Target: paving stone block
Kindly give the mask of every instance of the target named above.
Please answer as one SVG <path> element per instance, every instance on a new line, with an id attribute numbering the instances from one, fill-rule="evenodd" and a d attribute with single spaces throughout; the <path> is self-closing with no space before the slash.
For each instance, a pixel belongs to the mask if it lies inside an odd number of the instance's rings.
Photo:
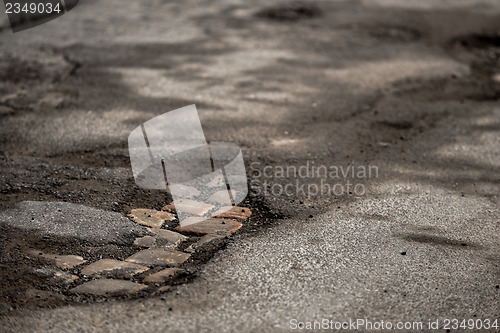
<path id="1" fill-rule="evenodd" d="M 143 281 L 146 283 L 163 283 L 172 279 L 178 274 L 179 274 L 183 271 L 182 269 L 174 268 L 167 268 L 165 269 L 160 271 L 152 274 L 145 277 Z"/>
<path id="2" fill-rule="evenodd" d="M 215 218 L 230 219 L 235 219 L 244 221 L 248 219 L 252 213 L 250 209 L 242 207 L 235 206 L 233 207 L 223 207 L 214 213 Z"/>
<path id="3" fill-rule="evenodd" d="M 184 241 L 188 239 L 189 238 L 179 233 L 169 230 L 153 228 L 150 229 L 150 231 L 155 234 L 157 244 L 160 246 L 167 246 L 171 244 L 175 247 L 176 247 Z"/>
<path id="4" fill-rule="evenodd" d="M 163 286 L 159 288 L 158 287 L 157 293 L 164 293 L 169 291 L 170 290 L 170 286 Z"/>
<path id="5" fill-rule="evenodd" d="M 113 279 L 97 279 L 85 283 L 70 290 L 71 292 L 79 294 L 89 294 L 103 296 L 116 296 L 121 295 L 132 294 L 138 292 L 147 288 L 147 285 L 135 283 L 130 281 L 121 280 Z"/>
<path id="6" fill-rule="evenodd" d="M 139 224 L 154 228 L 160 228 L 166 222 L 175 220 L 175 215 L 164 211 L 159 211 L 151 209 L 133 209 L 128 216 L 135 222 Z"/>
<path id="7" fill-rule="evenodd" d="M 81 274 L 86 276 L 99 277 L 114 277 L 123 278 L 130 277 L 134 275 L 139 274 L 150 269 L 138 264 L 111 259 L 102 259 L 98 261 L 87 266 L 81 270 Z"/>
<path id="8" fill-rule="evenodd" d="M 143 250 L 129 257 L 125 261 L 147 266 L 177 266 L 183 263 L 190 258 L 190 254 L 185 253 L 178 251 L 167 249 L 160 249 L 149 249 Z"/>
<path id="9" fill-rule="evenodd" d="M 196 243 L 190 245 L 185 251 L 191 253 L 207 248 L 212 245 L 216 245 L 221 243 L 224 241 L 223 240 L 227 237 L 218 235 L 212 234 L 207 234 L 199 239 Z"/>
<path id="10" fill-rule="evenodd" d="M 134 241 L 134 245 L 145 248 L 148 248 L 155 247 L 157 243 L 156 240 L 156 238 L 152 236 L 145 236 L 143 237 L 138 238 Z"/>
<path id="11" fill-rule="evenodd" d="M 193 235 L 202 236 L 208 234 L 225 235 L 229 235 L 235 232 L 242 227 L 242 223 L 235 221 L 231 220 L 217 219 L 207 219 L 200 222 L 183 226 L 177 226 L 174 230 L 180 233 L 188 235 Z"/>

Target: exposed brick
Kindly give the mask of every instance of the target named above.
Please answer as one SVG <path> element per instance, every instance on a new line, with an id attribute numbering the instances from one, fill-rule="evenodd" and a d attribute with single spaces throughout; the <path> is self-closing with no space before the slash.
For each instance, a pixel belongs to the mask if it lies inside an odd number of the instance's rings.
<path id="1" fill-rule="evenodd" d="M 129 257 L 125 261 L 147 266 L 178 266 L 190 258 L 190 254 L 185 253 L 178 251 L 167 249 L 147 249 L 139 252 Z"/>
<path id="2" fill-rule="evenodd" d="M 146 283 L 163 283 L 174 278 L 176 275 L 183 271 L 182 269 L 174 268 L 167 268 L 165 269 L 160 271 L 152 274 L 145 277 L 143 281 Z"/>
<path id="3" fill-rule="evenodd" d="M 62 269 L 68 269 L 73 268 L 86 262 L 81 256 L 73 255 L 60 255 L 45 253 L 41 251 L 36 250 L 32 250 L 28 252 L 31 255 L 53 263 L 58 267 Z"/>
<path id="4" fill-rule="evenodd" d="M 132 294 L 140 291 L 147 288 L 147 286 L 143 284 L 140 284 L 129 281 L 112 279 L 97 279 L 85 283 L 70 290 L 72 293 L 88 294 L 106 296 L 116 296 L 121 295 Z"/>
<path id="5" fill-rule="evenodd" d="M 126 278 L 149 270 L 149 268 L 138 264 L 111 259 L 102 259 L 87 266 L 81 270 L 81 274 L 88 276 L 97 277 L 103 276 L 110 277 Z"/>
<path id="6" fill-rule="evenodd" d="M 229 235 L 241 228 L 242 224 L 239 222 L 231 220 L 217 219 L 207 219 L 200 222 L 183 226 L 179 226 L 174 229 L 176 231 L 183 234 L 200 236 L 208 234 L 225 235 Z"/>
<path id="7" fill-rule="evenodd" d="M 139 224 L 149 226 L 149 227 L 160 228 L 165 222 L 172 221 L 176 218 L 174 214 L 162 211 L 159 211 L 151 209 L 133 209 L 128 216 L 135 222 Z"/>

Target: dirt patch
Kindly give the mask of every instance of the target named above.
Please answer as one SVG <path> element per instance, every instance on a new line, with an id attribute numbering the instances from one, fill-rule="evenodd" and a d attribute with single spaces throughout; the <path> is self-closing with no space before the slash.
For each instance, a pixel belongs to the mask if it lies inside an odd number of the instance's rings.
<path id="1" fill-rule="evenodd" d="M 381 121 L 377 123 L 379 124 L 390 128 L 401 130 L 409 129 L 413 127 L 413 123 L 410 121 Z"/>
<path id="2" fill-rule="evenodd" d="M 310 19 L 322 16 L 321 15 L 321 11 L 318 7 L 308 4 L 288 4 L 290 5 L 272 7 L 264 9 L 256 13 L 255 16 L 259 18 L 267 19 L 272 21 L 287 22 L 293 22 L 305 19 Z"/>
<path id="3" fill-rule="evenodd" d="M 455 57 L 470 64 L 472 73 L 485 79 L 491 81 L 491 76 L 500 71 L 500 31 L 481 34 L 473 34 L 457 37 L 450 41 L 449 51 Z"/>
<path id="4" fill-rule="evenodd" d="M 382 24 L 380 25 L 371 26 L 365 25 L 358 25 L 354 26 L 348 25 L 348 29 L 357 33 L 362 33 L 367 35 L 382 42 L 393 43 L 400 43 L 415 42 L 421 40 L 423 37 L 423 33 L 420 31 L 411 27 L 399 25 L 386 25 Z"/>
<path id="5" fill-rule="evenodd" d="M 500 32 L 495 34 L 488 34 L 482 35 L 478 34 L 474 34 L 461 38 L 457 40 L 463 47 L 470 49 L 487 49 L 493 47 L 500 47 Z"/>
<path id="6" fill-rule="evenodd" d="M 0 157 L 0 209 L 10 207 L 20 201 L 65 201 L 105 210 L 119 212 L 126 216 L 133 208 L 160 209 L 172 200 L 166 191 L 145 190 L 136 186 L 131 172 L 127 149 L 124 143 L 109 147 L 94 148 L 84 151 L 56 154 L 44 158 L 20 157 L 14 160 L 6 156 Z M 8 313 L 13 315 L 19 309 L 52 308 L 69 304 L 103 302 L 110 298 L 99 296 L 78 295 L 69 291 L 71 289 L 90 280 L 80 274 L 80 270 L 87 265 L 104 258 L 122 260 L 143 249 L 138 246 L 111 244 L 95 244 L 72 238 L 47 237 L 34 232 L 25 232 L 4 226 L 0 228 L 0 283 L 3 287 L 0 291 L 0 315 Z M 33 273 L 36 269 L 49 269 L 55 267 L 50 263 L 31 256 L 27 253 L 33 249 L 61 255 L 79 255 L 87 261 L 84 265 L 64 271 L 80 277 L 70 284 L 61 284 Z M 284 217 L 280 213 L 269 209 L 264 202 L 255 197 L 249 197 L 242 203 L 242 207 L 250 207 L 252 214 L 237 234 L 251 234 Z M 209 244 L 191 255 L 189 261 L 181 265 L 183 273 L 170 280 L 167 285 L 173 286 L 191 281 L 204 264 L 219 250 L 224 247 L 232 238 L 226 238 L 222 241 Z M 161 284 L 150 287 L 133 295 L 112 297 L 112 299 L 130 299 L 150 297 L 160 293 Z M 183 251 L 201 238 L 193 236 L 179 246 L 179 250 Z M 162 269 L 158 267 L 131 278 L 131 282 L 142 282 L 142 277 Z M 178 225 L 178 221 L 171 221 L 168 228 L 173 229 Z"/>

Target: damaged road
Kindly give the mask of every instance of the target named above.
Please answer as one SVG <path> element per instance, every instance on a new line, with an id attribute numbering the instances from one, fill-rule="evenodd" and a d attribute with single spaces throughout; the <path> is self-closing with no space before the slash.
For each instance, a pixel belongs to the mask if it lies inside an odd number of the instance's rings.
<path id="1" fill-rule="evenodd" d="M 423 322 L 449 318 L 499 319 L 500 179 L 500 13 L 497 1 L 340 1 L 305 3 L 213 1 L 206 5 L 198 1 L 171 2 L 83 1 L 70 14 L 21 34 L 0 31 L 0 204 L 1 326 L 4 331 L 218 331 L 289 331 L 292 323 L 325 319 L 341 321 L 360 318 L 398 322 Z M 232 233 L 223 236 L 178 229 L 175 221 L 139 221 L 131 215 L 137 209 L 161 211 L 171 200 L 164 192 L 140 189 L 134 184 L 126 142 L 129 132 L 155 115 L 196 103 L 207 140 L 233 142 L 242 148 L 251 192 L 241 208 L 252 212 L 248 219 L 226 224 L 213 222 L 207 228 L 225 228 Z M 379 171 L 372 177 L 264 176 L 263 170 L 309 165 L 320 167 L 373 166 Z M 364 186 L 364 194 L 347 191 L 317 195 L 302 191 L 280 192 L 290 184 L 342 186 L 347 181 Z M 152 230 L 150 223 L 158 223 L 162 229 Z M 173 241 L 171 231 L 183 233 Z M 225 218 L 237 221 L 237 214 Z"/>

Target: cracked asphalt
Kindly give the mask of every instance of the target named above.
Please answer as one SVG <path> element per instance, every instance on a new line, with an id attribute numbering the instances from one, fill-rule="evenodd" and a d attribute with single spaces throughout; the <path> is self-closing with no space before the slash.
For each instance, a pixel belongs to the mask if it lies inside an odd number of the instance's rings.
<path id="1" fill-rule="evenodd" d="M 171 287 L 167 293 L 134 298 L 76 302 L 50 301 L 41 305 L 34 297 L 26 304 L 2 300 L 0 326 L 4 332 L 138 331 L 199 332 L 291 331 L 294 323 L 327 320 L 344 321 L 366 318 L 373 321 L 424 322 L 423 330 L 430 319 L 500 319 L 500 194 L 500 1 L 442 0 L 309 1 L 305 2 L 213 0 L 159 1 L 82 1 L 71 12 L 54 21 L 20 33 L 10 33 L 5 16 L 0 16 L 0 216 L 6 219 L 20 201 L 62 201 L 86 206 L 104 216 L 124 216 L 136 208 L 161 209 L 166 202 L 165 193 L 143 190 L 134 185 L 127 149 L 127 135 L 138 125 L 162 113 L 195 103 L 208 141 L 231 141 L 243 149 L 250 185 L 269 181 L 269 195 L 255 187 L 245 205 L 255 213 L 252 227 L 238 233 L 188 280 Z M 271 191 L 299 181 L 310 186 L 318 185 L 319 177 L 263 177 L 263 168 L 296 167 L 314 163 L 318 167 L 376 166 L 379 173 L 371 177 L 346 177 L 353 183 L 362 185 L 366 193 L 315 195 L 298 192 L 291 195 Z M 30 242 L 41 244 L 47 241 L 43 232 L 24 233 L 2 222 L 0 257 L 2 288 L 7 296 L 27 286 L 14 286 L 24 267 L 13 268 L 10 256 L 23 260 L 23 250 Z M 120 258 L 120 246 L 79 243 L 78 248 L 98 257 L 110 252 Z M 348 179 L 326 178 L 330 186 Z M 102 230 L 92 230 L 102 244 Z"/>

